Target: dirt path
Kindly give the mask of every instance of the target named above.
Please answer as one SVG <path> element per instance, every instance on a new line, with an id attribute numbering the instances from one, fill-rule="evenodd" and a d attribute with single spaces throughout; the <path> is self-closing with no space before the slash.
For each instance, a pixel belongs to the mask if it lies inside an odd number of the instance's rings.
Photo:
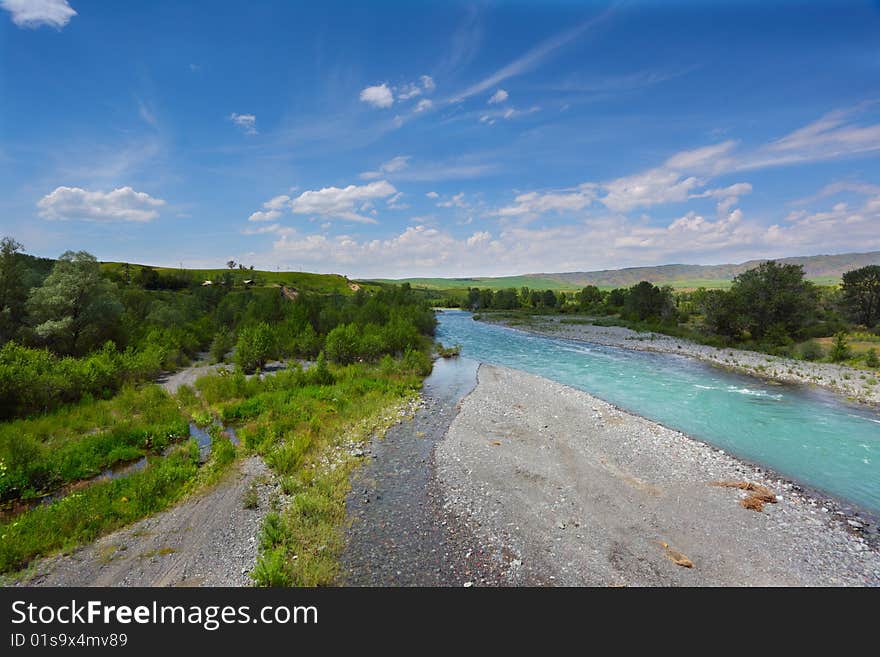
<path id="1" fill-rule="evenodd" d="M 437 474 L 447 503 L 486 545 L 501 545 L 505 550 L 510 582 L 567 585 L 880 585 L 880 552 L 867 541 L 859 521 L 840 515 L 830 502 L 811 498 L 789 483 L 767 477 L 760 470 L 682 434 L 623 411 L 578 390 L 521 372 L 482 364 L 476 389 L 465 399 L 445 438 L 436 449 Z M 766 486 L 782 498 L 757 512 L 740 505 L 747 492 L 710 485 L 719 481 L 748 481 Z"/>
<path id="2" fill-rule="evenodd" d="M 267 466 L 257 457 L 250 457 L 238 464 L 215 486 L 171 508 L 104 537 L 70 554 L 47 558 L 37 564 L 33 576 L 21 583 L 30 586 L 249 586 L 252 582 L 248 576 L 257 559 L 257 539 L 263 518 L 268 510 L 268 498 L 274 486 L 269 481 Z M 244 509 L 243 496 L 253 481 L 258 484 L 259 501 L 257 509 Z"/>
<path id="3" fill-rule="evenodd" d="M 476 541 L 473 534 L 443 507 L 443 500 L 433 475 L 433 453 L 435 445 L 441 440 L 457 411 L 459 401 L 475 386 L 477 363 L 463 359 L 439 360 L 424 383 L 421 404 L 413 419 L 392 427 L 383 438 L 373 440 L 364 450 L 367 461 L 355 472 L 347 505 L 347 542 L 342 557 L 341 584 L 353 586 L 460 586 L 470 583 L 496 584 L 501 582 L 501 563 L 496 558 L 496 551 Z"/>

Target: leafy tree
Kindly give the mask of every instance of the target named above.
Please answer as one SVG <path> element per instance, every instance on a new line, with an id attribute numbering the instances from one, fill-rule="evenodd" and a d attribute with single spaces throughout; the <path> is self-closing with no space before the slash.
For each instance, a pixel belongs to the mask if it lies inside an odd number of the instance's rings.
<path id="1" fill-rule="evenodd" d="M 842 279 L 842 289 L 844 302 L 851 310 L 859 322 L 870 328 L 874 326 L 880 318 L 880 265 L 871 265 L 844 273 Z"/>
<path id="2" fill-rule="evenodd" d="M 646 281 L 642 281 L 628 289 L 624 303 L 624 313 L 628 316 L 642 321 L 651 318 L 667 318 L 674 315 L 674 303 L 672 299 L 671 289 L 662 289 Z"/>
<path id="3" fill-rule="evenodd" d="M 477 288 L 468 288 L 467 307 L 471 309 L 479 309 L 481 300 L 480 290 Z"/>
<path id="4" fill-rule="evenodd" d="M 355 361 L 360 352 L 361 342 L 360 336 L 356 325 L 350 324 L 337 326 L 327 336 L 325 344 L 325 352 L 328 359 L 333 362 L 343 364 L 349 364 Z"/>
<path id="5" fill-rule="evenodd" d="M 235 268 L 237 263 L 233 260 L 229 260 L 230 261 L 227 261 L 226 265 L 231 271 Z"/>
<path id="6" fill-rule="evenodd" d="M 274 342 L 273 331 L 267 323 L 260 323 L 255 326 L 247 327 L 240 331 L 234 358 L 235 363 L 242 371 L 250 372 L 263 367 L 271 357 L 274 351 Z"/>
<path id="7" fill-rule="evenodd" d="M 0 242 L 0 344 L 12 339 L 17 333 L 22 323 L 27 293 L 24 277 L 24 270 L 18 254 L 23 248 L 22 244 L 10 237 L 4 237 Z"/>
<path id="8" fill-rule="evenodd" d="M 732 293 L 722 290 L 703 290 L 699 296 L 699 305 L 704 317 L 705 326 L 710 332 L 733 339 L 739 335 L 741 328 L 740 310 L 737 297 Z"/>
<path id="9" fill-rule="evenodd" d="M 835 339 L 830 352 L 830 357 L 833 362 L 840 362 L 848 359 L 851 353 L 846 332 L 841 331 L 834 336 Z"/>
<path id="10" fill-rule="evenodd" d="M 102 277 L 100 267 L 95 257 L 84 251 L 75 252 L 67 251 L 59 257 L 52 270 L 41 286 L 32 290 L 26 305 L 38 339 L 58 353 L 67 354 L 84 354 L 103 343 L 116 329 L 123 307 L 116 298 L 116 285 Z"/>
<path id="11" fill-rule="evenodd" d="M 157 271 L 151 267 L 147 266 L 143 266 L 138 273 L 137 280 L 138 285 L 143 288 L 152 290 L 159 289 L 159 285 L 160 277 Z"/>
<path id="12" fill-rule="evenodd" d="M 744 324 L 753 338 L 757 340 L 762 340 L 773 325 L 781 325 L 789 335 L 797 335 L 816 316 L 818 305 L 817 293 L 813 285 L 805 280 L 802 266 L 789 264 L 780 265 L 774 261 L 768 261 L 735 277 L 730 291 L 734 296 L 741 311 Z"/>
<path id="13" fill-rule="evenodd" d="M 555 308 L 557 304 L 557 299 L 556 295 L 553 290 L 547 289 L 541 294 L 541 298 L 540 305 L 547 308 Z"/>
<path id="14" fill-rule="evenodd" d="M 589 285 L 579 291 L 575 296 L 575 298 L 581 310 L 588 310 L 600 304 L 604 301 L 605 295 L 597 286 Z"/>

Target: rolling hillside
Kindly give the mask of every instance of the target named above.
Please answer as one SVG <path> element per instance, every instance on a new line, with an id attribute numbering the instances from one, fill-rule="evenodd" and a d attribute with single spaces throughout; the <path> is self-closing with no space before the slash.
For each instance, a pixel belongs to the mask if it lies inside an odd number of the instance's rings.
<path id="1" fill-rule="evenodd" d="M 679 289 L 703 287 L 710 288 L 724 288 L 729 286 L 733 277 L 757 266 L 765 260 L 752 260 L 739 264 L 701 265 L 672 264 L 656 266 L 582 272 L 540 273 L 519 276 L 464 278 L 447 279 L 441 278 L 417 278 L 401 279 L 387 282 L 408 282 L 413 286 L 437 289 L 459 289 L 471 287 L 481 287 L 497 289 L 526 286 L 538 289 L 573 290 L 588 285 L 595 285 L 601 288 L 628 287 L 644 280 L 660 285 L 670 285 Z M 880 265 L 880 252 L 803 256 L 777 259 L 777 262 L 803 265 L 807 278 L 819 284 L 828 285 L 837 285 L 843 272 L 868 265 Z"/>

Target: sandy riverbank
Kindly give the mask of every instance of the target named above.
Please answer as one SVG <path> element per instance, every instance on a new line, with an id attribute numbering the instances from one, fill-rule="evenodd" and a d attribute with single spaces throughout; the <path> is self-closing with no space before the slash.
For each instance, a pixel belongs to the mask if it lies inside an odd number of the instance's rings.
<path id="1" fill-rule="evenodd" d="M 699 359 L 723 367 L 769 380 L 818 386 L 835 391 L 853 400 L 874 406 L 880 406 L 880 372 L 873 372 L 827 363 L 818 363 L 778 357 L 751 351 L 728 348 L 721 349 L 657 333 L 640 333 L 624 327 L 604 327 L 583 323 L 562 323 L 562 319 L 572 320 L 572 316 L 532 316 L 528 324 L 514 324 L 486 313 L 481 319 L 507 325 L 520 330 L 557 337 L 637 350 L 679 354 Z"/>
<path id="2" fill-rule="evenodd" d="M 792 484 L 766 476 L 756 468 L 682 434 L 616 408 L 581 391 L 521 372 L 482 364 L 476 389 L 461 403 L 461 409 L 435 453 L 435 468 L 447 509 L 459 516 L 481 540 L 508 564 L 507 582 L 571 585 L 880 585 L 880 553 L 831 505 L 798 492 Z M 760 512 L 744 508 L 739 502 L 748 492 L 710 485 L 719 481 L 747 481 L 767 487 L 782 498 Z M 692 567 L 676 564 L 688 560 Z"/>

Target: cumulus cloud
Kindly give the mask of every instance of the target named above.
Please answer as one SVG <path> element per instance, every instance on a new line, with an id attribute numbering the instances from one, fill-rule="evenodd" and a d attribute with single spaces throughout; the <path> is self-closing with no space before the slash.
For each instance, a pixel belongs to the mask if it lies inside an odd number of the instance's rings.
<path id="1" fill-rule="evenodd" d="M 249 221 L 254 222 L 274 221 L 282 216 L 282 210 L 289 205 L 291 198 L 287 195 L 279 195 L 262 204 L 263 210 L 252 213 L 248 218 Z"/>
<path id="2" fill-rule="evenodd" d="M 430 191 L 426 193 L 426 197 L 433 199 L 439 198 L 439 194 L 434 191 Z"/>
<path id="3" fill-rule="evenodd" d="M 45 25 L 59 29 L 63 28 L 77 13 L 69 4 L 67 0 L 0 0 L 0 6 L 11 14 L 12 21 L 18 26 L 24 28 L 37 28 Z"/>
<path id="4" fill-rule="evenodd" d="M 374 107 L 383 109 L 391 107 L 394 102 L 394 97 L 392 91 L 385 82 L 381 84 L 364 88 L 360 93 L 360 100 Z"/>
<path id="5" fill-rule="evenodd" d="M 361 90 L 359 97 L 361 101 L 381 109 L 388 109 L 396 102 L 402 102 L 410 100 L 433 91 L 436 86 L 432 76 L 422 75 L 417 81 L 405 83 L 398 86 L 390 86 L 386 83 L 367 87 Z M 432 102 L 427 99 L 423 99 L 416 105 L 415 112 L 421 112 L 431 108 Z"/>
<path id="6" fill-rule="evenodd" d="M 165 205 L 165 200 L 154 198 L 143 192 L 138 192 L 128 186 L 115 189 L 109 192 L 91 191 L 80 188 L 60 186 L 39 200 L 37 204 L 39 215 L 50 220 L 77 220 L 101 222 L 149 222 L 159 216 L 158 208 Z"/>
<path id="7" fill-rule="evenodd" d="M 361 186 L 351 185 L 344 188 L 329 187 L 318 190 L 312 190 L 306 191 L 290 202 L 290 207 L 294 214 L 309 214 L 319 216 L 334 217 L 356 222 L 369 223 L 378 223 L 374 218 L 361 215 L 356 212 L 355 208 L 370 200 L 390 197 L 397 193 L 396 188 L 387 181 L 383 180 Z"/>
<path id="8" fill-rule="evenodd" d="M 256 127 L 256 116 L 253 114 L 240 114 L 232 112 L 228 119 L 245 132 L 245 134 L 252 135 L 258 134 Z"/>
<path id="9" fill-rule="evenodd" d="M 488 100 L 488 104 L 497 104 L 505 102 L 508 99 L 509 95 L 507 91 L 503 89 L 498 89 Z"/>

